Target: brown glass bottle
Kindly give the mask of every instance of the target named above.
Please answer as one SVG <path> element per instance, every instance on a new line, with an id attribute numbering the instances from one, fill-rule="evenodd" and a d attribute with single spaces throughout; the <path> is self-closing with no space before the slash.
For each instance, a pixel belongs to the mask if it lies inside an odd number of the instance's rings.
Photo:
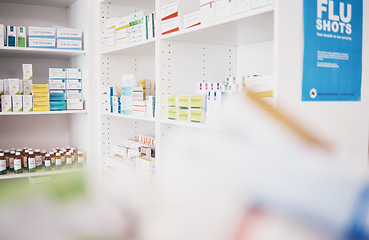
<path id="1" fill-rule="evenodd" d="M 28 172 L 36 172 L 36 160 L 35 155 L 33 151 L 29 151 L 28 160 Z"/>
<path id="2" fill-rule="evenodd" d="M 23 168 L 24 170 L 28 170 L 28 152 L 29 152 L 26 148 L 26 151 L 25 149 L 22 156 L 23 160 Z"/>
<path id="3" fill-rule="evenodd" d="M 13 150 L 11 150 L 9 158 L 9 170 L 10 172 L 14 172 L 14 165 L 15 151 Z"/>
<path id="4" fill-rule="evenodd" d="M 3 152 L 1 152 L 0 155 L 0 175 L 4 175 L 7 174 L 6 158 L 5 157 Z"/>
<path id="5" fill-rule="evenodd" d="M 14 173 L 19 174 L 19 173 L 23 173 L 23 159 L 21 155 L 21 152 L 17 151 L 15 155 L 14 162 Z"/>
<path id="6" fill-rule="evenodd" d="M 10 151 L 9 150 L 5 150 L 4 152 L 4 156 L 6 160 L 6 167 L 8 171 L 9 169 L 9 163 Z"/>

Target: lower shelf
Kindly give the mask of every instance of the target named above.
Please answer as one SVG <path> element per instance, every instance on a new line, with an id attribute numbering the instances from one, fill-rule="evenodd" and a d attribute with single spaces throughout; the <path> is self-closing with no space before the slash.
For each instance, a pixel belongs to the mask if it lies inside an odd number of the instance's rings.
<path id="1" fill-rule="evenodd" d="M 11 116 L 28 115 L 52 115 L 69 114 L 74 114 L 87 113 L 87 111 L 85 110 L 70 110 L 68 111 L 47 111 L 23 112 L 0 112 L 0 116 Z"/>
<path id="2" fill-rule="evenodd" d="M 86 170 L 86 168 L 81 168 L 79 169 L 65 169 L 59 170 L 45 171 L 44 169 L 42 170 L 38 170 L 35 172 L 25 172 L 18 174 L 12 173 L 14 172 L 9 172 L 5 175 L 0 175 L 0 180 L 10 179 L 23 178 L 41 176 L 45 176 L 63 174 L 70 173 L 81 172 Z"/>
<path id="3" fill-rule="evenodd" d="M 195 128 L 206 129 L 211 128 L 205 123 L 200 123 L 185 121 L 173 120 L 167 119 L 164 119 L 160 120 L 160 123 L 165 124 L 178 126 L 187 127 Z"/>

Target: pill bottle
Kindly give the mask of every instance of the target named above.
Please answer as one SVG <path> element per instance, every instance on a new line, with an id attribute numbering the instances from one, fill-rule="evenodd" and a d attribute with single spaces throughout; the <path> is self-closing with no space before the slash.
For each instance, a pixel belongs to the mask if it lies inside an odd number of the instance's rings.
<path id="1" fill-rule="evenodd" d="M 50 154 L 45 154 L 45 159 L 44 164 L 46 172 L 47 171 L 51 171 L 52 169 L 51 163 L 51 159 Z"/>
<path id="2" fill-rule="evenodd" d="M 66 163 L 66 154 L 62 149 L 60 153 L 61 159 L 61 163 L 62 167 L 65 167 Z"/>
<path id="3" fill-rule="evenodd" d="M 7 174 L 6 159 L 3 152 L 1 152 L 0 155 L 0 175 L 4 175 Z"/>
<path id="4" fill-rule="evenodd" d="M 15 155 L 14 162 L 14 173 L 19 174 L 19 173 L 23 173 L 23 159 L 20 151 L 17 151 Z M 21 150 L 20 148 L 19 150 Z"/>
<path id="5" fill-rule="evenodd" d="M 24 170 L 28 170 L 28 154 L 29 150 L 27 149 L 26 148 L 23 152 L 22 156 L 23 160 L 23 168 Z"/>
<path id="6" fill-rule="evenodd" d="M 10 152 L 9 161 L 9 168 L 10 172 L 14 172 L 14 162 L 15 154 L 15 150 L 11 150 Z"/>
<path id="7" fill-rule="evenodd" d="M 55 164 L 56 160 L 55 157 L 55 153 L 56 152 L 52 151 L 49 153 L 51 160 L 51 166 L 54 170 L 55 168 Z"/>
<path id="8" fill-rule="evenodd" d="M 84 156 L 82 152 L 83 151 L 78 151 L 78 167 L 83 167 L 84 163 Z"/>
<path id="9" fill-rule="evenodd" d="M 36 165 L 37 169 L 42 169 L 42 155 L 40 151 L 40 149 L 36 149 L 35 151 Z"/>
<path id="10" fill-rule="evenodd" d="M 44 168 L 45 164 L 44 165 L 45 160 L 46 151 L 44 148 L 41 152 L 42 158 L 42 165 Z"/>
<path id="11" fill-rule="evenodd" d="M 8 171 L 9 169 L 9 163 L 10 151 L 9 150 L 5 150 L 4 152 L 4 156 L 6 160 L 6 167 Z"/>
<path id="12" fill-rule="evenodd" d="M 36 160 L 34 152 L 31 150 L 30 152 L 29 150 L 28 159 L 28 172 L 36 172 Z"/>
<path id="13" fill-rule="evenodd" d="M 56 160 L 55 164 L 56 162 L 56 170 L 60 170 L 62 167 L 61 157 L 60 153 L 56 153 L 55 162 Z"/>
<path id="14" fill-rule="evenodd" d="M 70 152 L 67 152 L 66 155 L 66 164 L 67 168 L 72 168 L 73 166 L 73 159 Z"/>

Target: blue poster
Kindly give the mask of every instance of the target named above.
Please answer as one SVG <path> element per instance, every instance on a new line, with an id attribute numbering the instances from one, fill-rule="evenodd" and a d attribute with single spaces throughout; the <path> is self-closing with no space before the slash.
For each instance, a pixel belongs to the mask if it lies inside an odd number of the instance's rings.
<path id="1" fill-rule="evenodd" d="M 363 17 L 363 0 L 304 0 L 304 57 L 302 91 L 302 101 L 361 101 L 362 62 L 362 39 Z"/>

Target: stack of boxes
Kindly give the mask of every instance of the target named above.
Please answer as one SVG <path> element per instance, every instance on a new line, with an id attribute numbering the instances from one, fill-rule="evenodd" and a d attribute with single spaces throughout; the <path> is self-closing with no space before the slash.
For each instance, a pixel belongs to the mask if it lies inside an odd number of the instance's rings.
<path id="1" fill-rule="evenodd" d="M 143 87 L 135 87 L 133 88 L 132 99 L 133 99 L 132 106 L 132 115 L 137 116 L 144 117 L 146 112 L 146 107 L 144 99 L 144 94 Z"/>
<path id="2" fill-rule="evenodd" d="M 82 31 L 74 29 L 66 28 L 57 28 L 57 35 L 56 33 L 57 41 L 57 49 L 76 50 L 82 50 Z"/>
<path id="3" fill-rule="evenodd" d="M 29 27 L 29 38 L 28 36 L 29 43 L 29 47 L 32 48 L 42 48 L 55 49 L 56 47 L 56 38 L 55 40 L 56 34 L 56 30 L 55 28 L 35 27 Z"/>
<path id="4" fill-rule="evenodd" d="M 49 68 L 49 73 L 50 103 L 50 111 L 61 111 L 66 110 L 66 81 L 65 83 L 66 75 L 66 69 L 64 68 Z"/>
<path id="5" fill-rule="evenodd" d="M 168 97 L 168 119 L 175 120 L 185 121 L 198 122 L 205 122 L 205 115 L 206 101 L 204 95 L 198 95 L 192 96 L 184 95 L 180 96 L 170 95 Z"/>
<path id="6" fill-rule="evenodd" d="M 134 13 L 129 16 L 129 29 L 128 27 L 129 40 L 131 44 L 135 44 L 141 42 L 145 39 L 147 39 L 146 36 L 146 28 L 147 30 L 146 21 L 145 22 L 143 18 L 144 18 L 144 13 L 143 11 L 139 11 Z"/>
<path id="7" fill-rule="evenodd" d="M 124 47 L 129 45 L 129 40 L 128 29 L 130 25 L 129 24 L 129 18 L 128 16 L 126 17 L 116 19 L 115 24 L 115 46 L 118 47 Z"/>
<path id="8" fill-rule="evenodd" d="M 121 113 L 125 115 L 131 115 L 133 112 L 133 103 L 134 99 L 133 95 L 134 95 L 133 89 L 136 83 L 136 79 L 134 75 L 123 75 L 122 78 L 121 98 Z M 141 99 L 136 99 L 136 101 Z"/>
<path id="9" fill-rule="evenodd" d="M 175 32 L 180 30 L 180 26 L 179 7 L 179 3 L 178 1 L 171 4 L 166 5 L 161 8 L 161 29 L 162 35 L 164 35 Z"/>
<path id="10" fill-rule="evenodd" d="M 66 98 L 67 96 L 67 110 L 83 110 L 82 88 L 82 73 L 81 69 L 77 68 L 68 68 L 67 71 L 66 89 L 67 93 Z"/>
<path id="11" fill-rule="evenodd" d="M 103 111 L 109 112 L 113 112 L 114 110 L 113 111 L 112 97 L 117 96 L 117 91 L 115 87 L 106 87 L 102 89 L 103 93 L 102 97 L 103 105 L 102 103 Z"/>
<path id="12" fill-rule="evenodd" d="M 33 105 L 33 111 L 50 111 L 49 94 L 49 89 L 48 84 L 32 84 Z"/>

